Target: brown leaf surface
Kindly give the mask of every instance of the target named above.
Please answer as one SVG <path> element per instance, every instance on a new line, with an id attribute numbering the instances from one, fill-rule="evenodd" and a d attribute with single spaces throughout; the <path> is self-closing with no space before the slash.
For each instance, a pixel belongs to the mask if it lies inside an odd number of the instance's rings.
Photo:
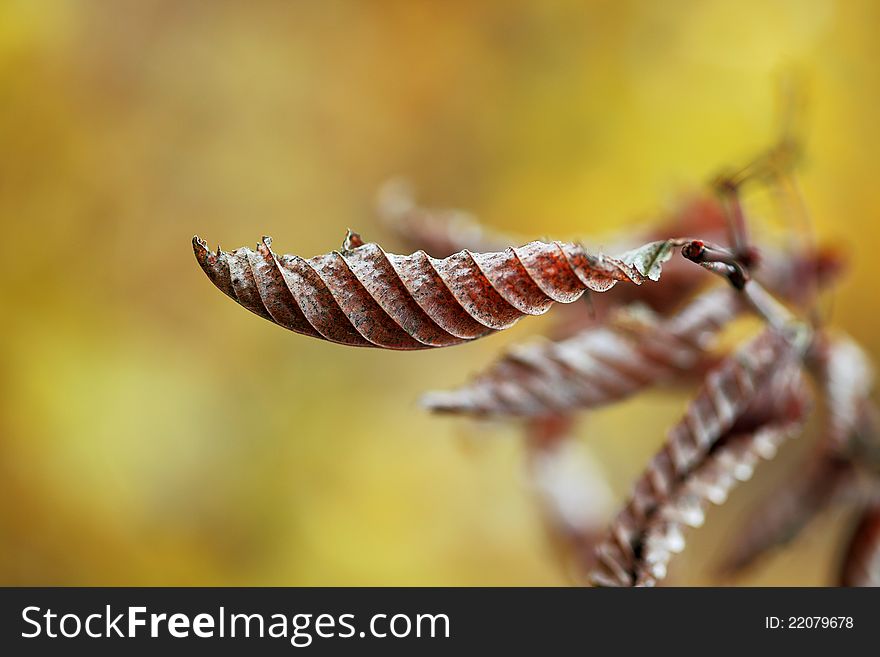
<path id="1" fill-rule="evenodd" d="M 386 253 L 376 244 L 362 242 L 357 234 L 349 233 L 341 250 L 307 259 L 292 255 L 277 256 L 270 248 L 271 238 L 264 238 L 255 250 L 244 247 L 232 252 L 210 252 L 205 242 L 196 237 L 192 241 L 197 260 L 215 286 L 250 311 L 293 331 L 347 345 L 409 350 L 448 346 L 472 340 L 509 327 L 524 315 L 543 315 L 555 302 L 570 303 L 587 291 L 603 292 L 621 281 L 638 285 L 659 278 L 661 265 L 671 254 L 671 242 L 655 242 L 616 257 L 587 254 L 579 244 L 559 242 L 534 242 L 501 252 L 473 253 L 465 250 L 439 260 L 419 251 L 407 256 Z"/>

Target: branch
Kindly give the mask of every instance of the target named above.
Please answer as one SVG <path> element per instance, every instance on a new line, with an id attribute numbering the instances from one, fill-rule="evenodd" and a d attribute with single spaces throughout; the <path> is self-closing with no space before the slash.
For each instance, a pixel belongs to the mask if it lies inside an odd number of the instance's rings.
<path id="1" fill-rule="evenodd" d="M 683 244 L 681 251 L 683 257 L 696 263 L 708 270 L 727 279 L 734 289 L 738 290 L 749 303 L 754 311 L 770 325 L 779 330 L 800 330 L 800 324 L 790 312 L 780 303 L 759 283 L 751 279 L 748 266 L 733 252 L 723 247 L 709 244 L 699 240 L 693 240 Z"/>

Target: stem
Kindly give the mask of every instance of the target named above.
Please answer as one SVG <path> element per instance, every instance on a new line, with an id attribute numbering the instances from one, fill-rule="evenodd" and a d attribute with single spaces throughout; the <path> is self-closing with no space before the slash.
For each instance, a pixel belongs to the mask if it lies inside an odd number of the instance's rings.
<path id="1" fill-rule="evenodd" d="M 749 279 L 748 270 L 734 252 L 720 246 L 698 240 L 685 243 L 682 247 L 681 253 L 686 258 L 702 266 L 706 269 L 726 278 L 735 289 L 742 290 Z"/>
<path id="2" fill-rule="evenodd" d="M 749 280 L 741 291 L 753 309 L 773 327 L 777 329 L 783 329 L 801 323 L 796 317 L 757 281 Z"/>
<path id="3" fill-rule="evenodd" d="M 684 257 L 727 279 L 730 284 L 742 294 L 754 311 L 773 327 L 782 330 L 803 324 L 795 316 L 757 281 L 750 279 L 747 268 L 738 260 L 733 252 L 720 246 L 708 244 L 697 239 L 683 245 L 681 252 Z"/>

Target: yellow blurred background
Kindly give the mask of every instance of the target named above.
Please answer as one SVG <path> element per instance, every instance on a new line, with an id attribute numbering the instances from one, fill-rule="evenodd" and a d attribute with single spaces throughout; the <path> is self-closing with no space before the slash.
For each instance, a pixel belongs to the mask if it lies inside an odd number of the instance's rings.
<path id="1" fill-rule="evenodd" d="M 507 345 L 548 327 L 546 318 L 525 320 L 507 334 L 452 349 L 415 353 L 349 349 L 291 334 L 238 308 L 211 286 L 192 257 L 193 233 L 232 249 L 271 233 L 278 251 L 311 256 L 338 247 L 347 225 L 394 249 L 373 210 L 376 188 L 391 174 L 407 174 L 430 205 L 468 208 L 498 229 L 559 237 L 635 227 L 681 191 L 768 145 L 775 123 L 774 85 L 780 70 L 794 66 L 809 79 L 808 153 L 802 182 L 820 234 L 851 249 L 852 271 L 833 298 L 832 323 L 849 331 L 875 356 L 880 350 L 880 304 L 876 291 L 879 197 L 875 157 L 880 150 L 880 4 L 872 0 L 469 2 L 129 2 L 5 0 L 0 6 L 0 210 L 4 247 L 0 336 L 0 583 L 8 585 L 562 585 L 570 581 L 553 557 L 525 482 L 518 430 L 429 417 L 415 405 L 419 391 L 459 384 Z M 608 465 L 616 495 L 622 496 L 684 404 L 684 397 L 656 394 L 592 416 L 579 429 Z M 769 465 L 708 522 L 674 566 L 676 584 L 713 583 L 712 567 L 752 498 L 797 464 L 791 456 Z M 828 584 L 846 515 L 822 518 L 796 545 L 733 584 Z"/>

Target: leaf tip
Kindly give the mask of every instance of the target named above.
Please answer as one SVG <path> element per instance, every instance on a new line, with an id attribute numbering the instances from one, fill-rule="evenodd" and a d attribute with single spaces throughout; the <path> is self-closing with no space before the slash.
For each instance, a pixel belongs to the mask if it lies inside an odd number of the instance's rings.
<path id="1" fill-rule="evenodd" d="M 364 245 L 364 242 L 359 233 L 355 232 L 348 228 L 342 244 L 342 249 L 345 251 L 349 251 Z"/>

